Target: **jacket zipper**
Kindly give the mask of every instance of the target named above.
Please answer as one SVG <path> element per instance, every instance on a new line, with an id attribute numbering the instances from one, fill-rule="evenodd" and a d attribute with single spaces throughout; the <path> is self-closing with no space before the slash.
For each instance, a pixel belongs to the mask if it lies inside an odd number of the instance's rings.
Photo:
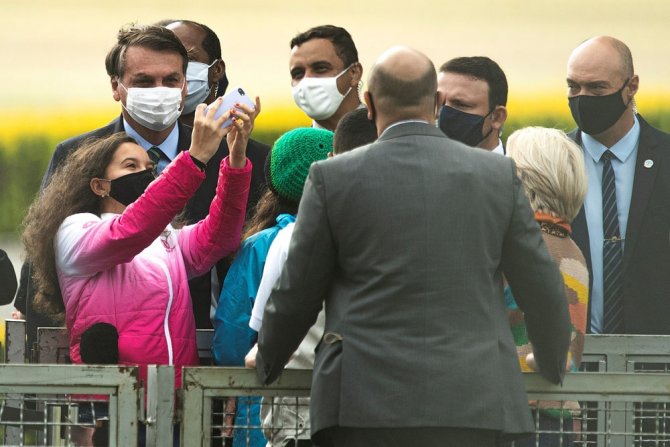
<path id="1" fill-rule="evenodd" d="M 168 365 L 173 365 L 173 352 L 170 332 L 169 327 L 168 319 L 173 299 L 173 287 L 170 273 L 168 269 L 166 264 L 161 261 L 163 260 L 156 260 L 159 265 L 164 272 L 167 278 L 168 286 L 169 297 L 167 306 L 164 318 L 164 331 L 167 344 L 169 360 L 168 361 Z"/>

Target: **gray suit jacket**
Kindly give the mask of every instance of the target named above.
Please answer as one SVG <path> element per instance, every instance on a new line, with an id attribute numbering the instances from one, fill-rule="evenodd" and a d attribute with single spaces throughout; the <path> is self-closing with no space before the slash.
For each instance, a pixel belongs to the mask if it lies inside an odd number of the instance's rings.
<path id="1" fill-rule="evenodd" d="M 569 318 L 561 275 L 548 253 L 510 159 L 464 146 L 444 136 L 436 127 L 420 123 L 404 123 L 388 129 L 375 143 L 312 166 L 301 202 L 289 254 L 281 276 L 267 304 L 259 337 L 258 374 L 265 383 L 274 381 L 326 302 L 326 333 L 317 349 L 312 388 L 311 426 L 313 435 L 327 427 L 466 427 L 499 430 L 506 434 L 530 432 L 533 428 L 515 348 L 505 310 L 502 279 L 503 269 L 520 307 L 524 310 L 528 330 L 542 374 L 555 384 L 561 381 L 569 340 Z"/>

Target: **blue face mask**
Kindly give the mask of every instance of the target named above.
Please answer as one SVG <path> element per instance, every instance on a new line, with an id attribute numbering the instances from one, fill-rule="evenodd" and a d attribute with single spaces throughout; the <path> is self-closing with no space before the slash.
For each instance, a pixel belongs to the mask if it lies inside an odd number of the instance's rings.
<path id="1" fill-rule="evenodd" d="M 205 101 L 209 95 L 211 90 L 209 83 L 209 69 L 218 61 L 216 60 L 209 65 L 194 61 L 189 61 L 186 73 L 187 88 L 187 92 L 182 113 L 184 116 L 194 112 L 197 106 Z"/>
<path id="2" fill-rule="evenodd" d="M 491 128 L 487 134 L 483 136 L 483 126 L 485 118 L 489 116 L 492 111 L 485 116 L 481 116 L 464 112 L 446 105 L 441 107 L 438 120 L 438 127 L 450 138 L 461 142 L 470 146 L 475 147 L 488 137 L 494 128 Z"/>

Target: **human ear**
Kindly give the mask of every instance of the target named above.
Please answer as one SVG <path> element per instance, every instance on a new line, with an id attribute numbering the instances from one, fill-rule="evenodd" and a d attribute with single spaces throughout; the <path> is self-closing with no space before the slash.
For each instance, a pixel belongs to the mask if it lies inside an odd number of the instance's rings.
<path id="1" fill-rule="evenodd" d="M 350 86 L 353 88 L 358 86 L 362 78 L 363 71 L 362 66 L 360 62 L 356 62 L 350 67 L 351 79 Z"/>
<path id="2" fill-rule="evenodd" d="M 225 63 L 221 58 L 210 68 L 210 84 L 217 83 L 222 79 L 225 74 L 226 68 Z"/>
<path id="3" fill-rule="evenodd" d="M 441 107 L 446 104 L 446 95 L 443 91 L 437 90 L 435 98 L 436 98 L 435 111 L 435 116 L 436 120 L 438 118 Z"/>
<path id="4" fill-rule="evenodd" d="M 639 79 L 638 75 L 633 75 L 627 84 L 628 90 L 627 98 L 628 102 L 632 101 L 639 88 Z"/>
<path id="5" fill-rule="evenodd" d="M 491 114 L 492 127 L 497 130 L 501 130 L 504 125 L 507 117 L 507 110 L 505 106 L 499 105 L 496 106 Z"/>
<path id="6" fill-rule="evenodd" d="M 364 94 L 364 101 L 367 107 L 368 113 L 367 111 L 367 116 L 370 121 L 374 121 L 375 117 L 375 113 L 374 104 L 372 98 L 372 96 L 369 91 L 365 91 Z"/>
<path id="7" fill-rule="evenodd" d="M 110 189 L 109 181 L 105 179 L 93 178 L 90 182 L 90 187 L 94 194 L 102 198 L 109 196 L 109 187 Z"/>
<path id="8" fill-rule="evenodd" d="M 117 76 L 111 76 L 110 79 L 111 86 L 113 93 L 113 99 L 117 102 L 121 100 L 121 96 L 119 90 L 120 87 Z"/>

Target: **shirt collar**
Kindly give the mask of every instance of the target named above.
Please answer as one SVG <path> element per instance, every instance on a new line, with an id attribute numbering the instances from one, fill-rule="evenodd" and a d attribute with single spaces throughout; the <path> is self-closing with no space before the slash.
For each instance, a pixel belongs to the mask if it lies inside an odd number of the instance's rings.
<path id="1" fill-rule="evenodd" d="M 157 146 L 171 161 L 175 158 L 178 152 L 179 127 L 178 123 L 176 123 L 167 138 Z M 123 121 L 124 129 L 127 134 L 136 140 L 138 144 L 147 150 L 154 146 L 140 135 L 126 120 L 124 116 Z"/>
<path id="2" fill-rule="evenodd" d="M 624 163 L 630 155 L 635 151 L 640 134 L 640 124 L 635 114 L 634 116 L 634 124 L 627 134 L 611 147 L 609 149 L 619 161 Z M 582 143 L 585 150 L 594 161 L 598 163 L 603 155 L 608 149 L 604 145 L 588 134 L 581 132 L 582 138 Z"/>
<path id="3" fill-rule="evenodd" d="M 500 138 L 499 137 L 498 144 L 498 145 L 490 152 L 495 153 L 502 155 L 505 155 L 503 144 Z"/>

